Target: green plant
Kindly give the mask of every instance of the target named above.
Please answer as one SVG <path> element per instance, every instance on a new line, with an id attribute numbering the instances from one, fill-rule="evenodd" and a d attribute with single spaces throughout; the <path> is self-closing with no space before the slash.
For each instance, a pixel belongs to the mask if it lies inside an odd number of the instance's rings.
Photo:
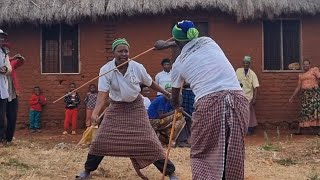
<path id="1" fill-rule="evenodd" d="M 267 144 L 265 144 L 262 146 L 261 147 L 263 150 L 268 151 L 280 151 L 280 147 L 271 143 Z"/>
<path id="2" fill-rule="evenodd" d="M 284 158 L 286 159 L 282 159 L 275 161 L 277 163 L 284 166 L 288 166 L 297 164 L 296 161 L 291 158 Z"/>

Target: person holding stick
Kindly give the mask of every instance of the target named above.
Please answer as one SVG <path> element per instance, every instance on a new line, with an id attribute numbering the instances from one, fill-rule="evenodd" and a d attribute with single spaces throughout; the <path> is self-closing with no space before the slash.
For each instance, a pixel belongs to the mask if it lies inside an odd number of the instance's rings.
<path id="1" fill-rule="evenodd" d="M 98 93 L 96 105 L 92 115 L 92 119 L 97 120 L 102 108 L 110 97 L 110 103 L 90 148 L 85 165 L 85 170 L 76 176 L 76 180 L 83 179 L 88 179 L 92 171 L 96 170 L 104 156 L 130 157 L 135 170 L 142 179 L 148 179 L 139 170 L 153 163 L 162 172 L 164 165 L 165 153 L 149 121 L 148 116 L 143 103 L 143 100 L 140 94 L 140 84 L 144 84 L 148 86 L 153 90 L 158 91 L 167 96 L 172 95 L 155 83 L 147 72 L 143 65 L 129 59 L 129 43 L 124 39 L 117 39 L 112 43 L 112 48 L 115 58 L 103 66 L 100 70 L 100 74 L 105 74 L 99 78 L 98 85 Z M 172 162 L 169 162 L 165 174 L 169 176 L 171 180 L 175 180 L 179 179 L 175 175 L 175 167 Z M 120 67 L 119 65 L 130 60 L 130 62 Z M 115 69 L 106 75 L 105 73 L 113 69 Z"/>
<path id="2" fill-rule="evenodd" d="M 195 111 L 192 116 L 193 121 L 191 135 L 191 156 L 192 180 L 225 179 L 235 179 L 239 180 L 244 179 L 244 158 L 245 152 L 244 139 L 247 128 L 249 113 L 249 102 L 245 96 L 239 84 L 235 71 L 222 50 L 215 41 L 208 37 L 198 37 L 199 32 L 191 21 L 183 21 L 176 24 L 172 30 L 172 34 L 175 40 L 175 44 L 181 49 L 181 53 L 173 64 L 171 73 L 172 83 L 172 100 L 173 107 L 179 112 L 179 101 L 180 89 L 184 81 L 189 84 L 195 95 Z M 169 43 L 164 43 L 160 41 L 155 44 L 156 49 L 161 49 L 165 45 L 172 45 L 173 42 Z"/>

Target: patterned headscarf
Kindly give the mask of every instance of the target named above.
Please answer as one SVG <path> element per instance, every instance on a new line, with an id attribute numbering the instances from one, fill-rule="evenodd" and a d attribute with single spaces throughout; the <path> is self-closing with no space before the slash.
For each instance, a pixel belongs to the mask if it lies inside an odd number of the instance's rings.
<path id="1" fill-rule="evenodd" d="M 189 41 L 193 39 L 198 38 L 199 34 L 199 32 L 194 26 L 193 22 L 188 20 L 183 20 L 175 25 L 172 30 L 172 36 L 173 36 L 175 40 L 180 41 Z"/>
<path id="2" fill-rule="evenodd" d="M 118 45 L 123 44 L 128 46 L 129 48 L 130 46 L 126 39 L 124 38 L 117 38 L 119 39 L 115 39 L 112 44 L 112 51 L 114 51 L 114 50 Z"/>

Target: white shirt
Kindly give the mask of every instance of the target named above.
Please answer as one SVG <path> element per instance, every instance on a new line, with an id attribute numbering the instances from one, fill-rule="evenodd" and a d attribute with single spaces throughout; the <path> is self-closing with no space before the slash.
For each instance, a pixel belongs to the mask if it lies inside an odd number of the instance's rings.
<path id="1" fill-rule="evenodd" d="M 195 102 L 204 96 L 212 93 L 224 90 L 242 90 L 240 86 L 234 69 L 229 61 L 221 49 L 215 41 L 208 37 L 203 37 L 192 40 L 184 46 L 180 54 L 177 58 L 174 64 L 171 72 L 172 82 L 172 87 L 180 88 L 183 82 L 189 83 L 191 88 L 195 95 Z"/>
<path id="2" fill-rule="evenodd" d="M 150 106 L 151 102 L 149 98 L 145 97 L 142 95 L 141 95 L 144 101 L 144 105 L 147 111 L 149 107 Z"/>
<path id="3" fill-rule="evenodd" d="M 171 82 L 172 84 L 171 77 L 171 70 L 170 72 L 163 71 L 159 72 L 155 77 L 155 80 L 156 84 L 157 84 L 164 89 L 165 89 L 165 88 L 167 84 L 170 88 L 171 86 Z M 162 94 L 161 92 L 157 92 L 157 95 L 161 95 Z"/>
<path id="4" fill-rule="evenodd" d="M 8 82 L 7 75 L 5 75 L 11 72 L 11 66 L 9 61 L 9 57 L 0 49 L 0 67 L 6 66 L 7 68 L 7 72 L 8 73 L 4 74 L 0 73 L 0 99 L 5 99 L 9 98 L 8 86 Z"/>
<path id="5" fill-rule="evenodd" d="M 120 73 L 118 69 L 116 69 L 105 75 L 100 77 L 98 83 L 98 90 L 104 92 L 109 92 L 109 97 L 114 101 L 129 102 L 133 102 L 137 98 L 140 93 L 140 84 L 143 84 L 147 86 L 151 86 L 152 82 L 152 78 L 147 72 L 143 65 L 139 63 L 132 60 L 128 63 L 128 67 L 126 72 L 124 76 Z M 115 68 L 116 68 L 115 59 L 104 65 L 100 70 L 100 75 L 101 75 Z"/>

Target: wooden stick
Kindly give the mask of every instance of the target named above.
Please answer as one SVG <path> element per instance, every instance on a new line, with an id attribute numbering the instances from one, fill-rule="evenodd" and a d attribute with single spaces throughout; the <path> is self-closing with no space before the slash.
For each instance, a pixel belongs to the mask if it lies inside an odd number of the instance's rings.
<path id="1" fill-rule="evenodd" d="M 131 59 L 130 59 L 123 63 L 119 65 L 105 73 L 98 76 L 88 81 L 79 87 L 72 91 L 62 96 L 53 102 L 54 103 L 58 102 L 60 100 L 66 96 L 67 96 L 71 94 L 85 86 L 95 80 L 102 76 L 103 76 L 111 72 L 124 65 L 128 63 L 132 60 L 145 54 L 155 49 L 154 47 L 151 48 L 135 56 Z M 171 38 L 169 39 L 165 41 L 169 41 L 173 39 Z"/>
<path id="2" fill-rule="evenodd" d="M 164 166 L 162 174 L 162 180 L 164 180 L 166 170 L 168 161 L 169 159 L 169 154 L 171 149 L 171 145 L 173 140 L 173 136 L 175 128 L 176 120 L 177 120 L 178 112 L 179 111 L 175 110 L 172 126 L 170 134 L 168 147 L 165 160 Z M 182 92 L 183 87 L 183 83 L 182 83 L 179 95 L 179 97 Z"/>
<path id="3" fill-rule="evenodd" d="M 34 2 L 31 0 L 31 3 L 40 9 L 41 9 L 39 5 L 38 5 Z"/>

